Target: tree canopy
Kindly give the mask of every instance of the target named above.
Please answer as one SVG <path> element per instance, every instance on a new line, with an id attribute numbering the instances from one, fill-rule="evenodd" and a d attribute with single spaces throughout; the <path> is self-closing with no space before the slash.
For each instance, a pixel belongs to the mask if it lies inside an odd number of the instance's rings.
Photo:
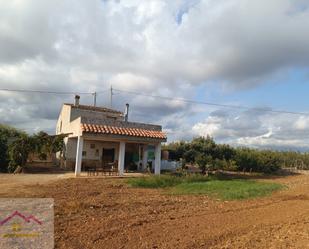
<path id="1" fill-rule="evenodd" d="M 162 148 L 170 151 L 171 159 L 178 160 L 181 158 L 187 163 L 195 164 L 199 166 L 203 171 L 220 169 L 253 171 L 269 173 L 273 172 L 283 167 L 295 167 L 303 169 L 309 169 L 309 154 L 289 151 L 261 150 L 243 147 L 235 147 L 225 144 L 216 144 L 212 137 L 206 136 L 208 137 L 198 137 L 189 142 L 181 141 L 168 144 Z"/>
<path id="2" fill-rule="evenodd" d="M 36 153 L 42 160 L 46 160 L 47 156 L 57 152 L 62 152 L 64 144 L 63 143 L 63 139 L 66 135 L 54 136 L 49 135 L 45 132 L 41 131 L 35 134 L 31 135 L 26 134 L 26 133 L 9 126 L 4 125 L 0 125 L 0 171 L 5 171 L 13 172 L 17 166 L 25 166 L 30 153 Z"/>

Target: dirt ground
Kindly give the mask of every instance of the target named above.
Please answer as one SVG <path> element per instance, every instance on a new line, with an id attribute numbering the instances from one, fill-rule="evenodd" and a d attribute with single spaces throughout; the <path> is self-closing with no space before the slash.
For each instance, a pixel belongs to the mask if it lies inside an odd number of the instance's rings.
<path id="1" fill-rule="evenodd" d="M 206 196 L 166 196 L 162 190 L 144 189 L 136 189 L 128 187 L 123 179 L 81 178 L 77 179 L 54 175 L 41 178 L 34 176 L 4 176 L 0 175 L 0 197 L 51 197 L 55 199 L 55 238 L 56 248 L 158 248 L 309 248 L 309 175 L 290 176 L 265 180 L 284 184 L 288 187 L 268 197 L 241 201 L 222 201 L 210 199 Z"/>

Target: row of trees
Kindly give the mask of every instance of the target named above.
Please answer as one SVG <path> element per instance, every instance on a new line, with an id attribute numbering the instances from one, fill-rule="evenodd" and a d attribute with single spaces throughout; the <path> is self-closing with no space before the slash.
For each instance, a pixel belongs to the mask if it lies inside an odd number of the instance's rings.
<path id="1" fill-rule="evenodd" d="M 304 153 L 284 151 L 260 150 L 242 147 L 235 148 L 225 144 L 216 144 L 212 138 L 208 136 L 209 137 L 198 137 L 189 142 L 182 141 L 168 144 L 164 149 L 169 149 L 172 159 L 179 160 L 181 157 L 185 163 L 197 164 L 203 171 L 220 169 L 231 170 L 250 171 L 270 173 L 284 167 L 296 167 L 302 169 L 309 169 L 309 153 Z"/>
<path id="2" fill-rule="evenodd" d="M 13 172 L 18 166 L 22 167 L 26 165 L 30 153 L 33 153 L 39 156 L 40 159 L 45 160 L 52 154 L 63 150 L 63 136 L 51 136 L 44 132 L 40 132 L 33 135 L 29 135 L 24 132 L 8 126 L 0 125 L 0 171 L 5 172 Z"/>

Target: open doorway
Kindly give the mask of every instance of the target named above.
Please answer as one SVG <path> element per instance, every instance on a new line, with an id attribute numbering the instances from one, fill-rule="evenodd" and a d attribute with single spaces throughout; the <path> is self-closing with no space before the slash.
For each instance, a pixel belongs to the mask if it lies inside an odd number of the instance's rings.
<path id="1" fill-rule="evenodd" d="M 102 166 L 103 168 L 114 162 L 115 158 L 115 150 L 114 148 L 110 149 L 107 149 L 103 148 L 102 159 Z"/>
<path id="2" fill-rule="evenodd" d="M 139 148 L 140 148 L 139 144 L 129 143 L 126 144 L 125 159 L 125 171 L 128 172 L 134 172 L 138 171 L 139 167 L 140 159 L 140 152 Z"/>

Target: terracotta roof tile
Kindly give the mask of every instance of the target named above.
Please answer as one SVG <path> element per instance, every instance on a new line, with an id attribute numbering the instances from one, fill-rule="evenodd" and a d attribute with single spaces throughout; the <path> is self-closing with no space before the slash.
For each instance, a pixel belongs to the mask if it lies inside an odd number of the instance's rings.
<path id="1" fill-rule="evenodd" d="M 166 135 L 164 132 L 160 131 L 148 130 L 139 128 L 135 128 L 119 127 L 107 125 L 87 124 L 81 124 L 82 131 L 88 133 L 109 134 L 121 135 L 139 137 L 143 137 L 161 139 L 166 139 Z"/>

